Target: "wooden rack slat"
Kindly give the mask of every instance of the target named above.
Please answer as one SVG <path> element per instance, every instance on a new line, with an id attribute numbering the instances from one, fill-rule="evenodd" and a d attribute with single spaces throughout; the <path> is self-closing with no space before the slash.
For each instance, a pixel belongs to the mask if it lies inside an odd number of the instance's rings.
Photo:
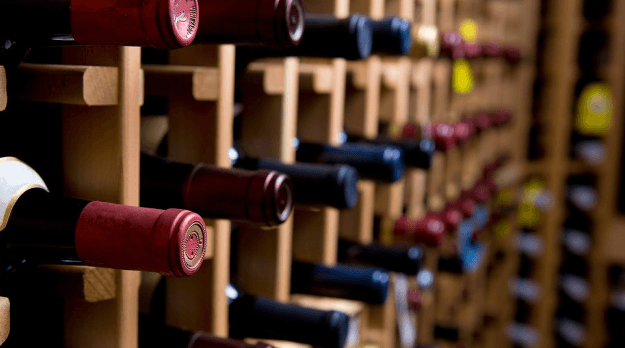
<path id="1" fill-rule="evenodd" d="M 30 101 L 60 103 L 64 104 L 94 106 L 103 106 L 118 105 L 118 68 L 109 66 L 59 65 L 31 64 L 21 64 L 11 77 L 16 81 L 9 86 L 8 94 L 13 99 Z M 138 95 L 141 105 L 143 102 L 143 94 L 141 90 Z M 143 89 L 143 82 L 139 87 Z"/>
<path id="2" fill-rule="evenodd" d="M 64 51 L 64 62 L 85 65 L 118 65 L 118 106 L 93 107 L 65 105 L 63 113 L 63 154 L 65 194 L 86 199 L 107 201 L 136 206 L 139 202 L 139 145 L 140 128 L 139 101 L 141 94 L 140 48 L 94 46 L 87 48 L 72 48 Z M 65 344 L 70 347 L 98 345 L 104 344 L 111 347 L 126 348 L 138 347 L 138 303 L 139 273 L 132 271 L 115 271 L 116 295 L 114 300 L 95 303 L 78 303 L 74 301 L 65 301 Z M 92 135 L 94 130 L 100 130 L 96 139 Z"/>

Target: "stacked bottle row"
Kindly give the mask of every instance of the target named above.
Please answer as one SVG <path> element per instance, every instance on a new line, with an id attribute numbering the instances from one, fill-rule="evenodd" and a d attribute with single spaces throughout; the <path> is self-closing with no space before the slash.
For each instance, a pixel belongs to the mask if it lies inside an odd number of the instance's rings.
<path id="1" fill-rule="evenodd" d="M 387 248 L 369 243 L 365 238 L 340 238 L 342 230 L 324 240 L 334 240 L 335 249 L 322 246 L 325 257 L 294 252 L 305 228 L 328 234 L 314 222 L 321 208 L 325 217 L 339 216 L 339 210 L 359 209 L 360 182 L 374 182 L 379 186 L 403 181 L 403 168 L 434 171 L 437 154 L 452 160 L 455 151 L 478 154 L 508 134 L 512 114 L 497 107 L 468 114 L 459 120 L 441 118 L 429 124 L 391 122 L 388 128 L 403 127 L 402 137 L 384 131 L 376 138 L 347 130 L 313 142 L 308 136 L 288 137 L 281 133 L 278 147 L 272 138 L 288 121 L 289 87 L 290 76 L 298 76 L 297 60 L 253 61 L 262 58 L 288 56 L 361 59 L 371 55 L 407 54 L 413 44 L 413 57 L 498 59 L 513 67 L 519 62 L 519 51 L 490 44 L 467 44 L 452 32 L 412 43 L 411 33 L 417 37 L 436 28 L 412 25 L 398 18 L 378 22 L 356 14 L 343 20 L 304 12 L 301 2 L 278 2 L 253 15 L 264 15 L 258 27 L 228 24 L 223 19 L 256 7 L 238 3 L 236 8 L 207 1 L 173 2 L 174 12 L 158 8 L 163 17 L 141 28 L 147 41 L 133 41 L 127 37 L 133 30 L 118 18 L 101 19 L 97 14 L 102 8 L 55 8 L 73 20 L 83 19 L 67 32 L 67 23 L 51 23 L 53 35 L 14 33 L 7 25 L 6 67 L 25 59 L 25 47 L 76 44 L 129 44 L 171 49 L 197 42 L 248 44 L 236 52 L 236 67 L 233 47 L 200 46 L 166 54 L 143 50 L 145 86 L 140 86 L 138 59 L 134 61 L 133 88 L 123 86 L 127 51 L 109 48 L 33 49 L 20 67 L 11 67 L 8 79 L 10 106 L 5 115 L 61 114 L 48 120 L 12 117 L 10 129 L 29 129 L 28 135 L 50 145 L 44 149 L 22 143 L 24 132 L 7 135 L 1 155 L 21 157 L 24 163 L 5 156 L 2 162 L 7 183 L 2 285 L 13 306 L 10 344 L 20 344 L 27 336 L 33 308 L 30 291 L 44 264 L 82 265 L 152 272 L 190 278 L 161 280 L 144 272 L 140 299 L 142 310 L 138 332 L 130 324 L 123 330 L 139 335 L 139 344 L 245 346 L 243 342 L 228 341 L 197 333 L 202 330 L 218 336 L 293 341 L 316 346 L 342 347 L 376 339 L 356 335 L 377 319 L 376 311 L 401 303 L 418 308 L 416 288 L 406 289 L 405 298 L 397 292 L 404 273 L 419 291 L 431 291 L 437 276 L 422 266 L 424 254 L 445 249 L 461 240 L 460 226 L 480 232 L 484 229 L 487 203 L 496 188 L 493 163 L 502 153 L 490 152 L 474 163 L 467 183 L 459 184 L 460 175 L 452 179 L 460 190 L 449 196 L 437 187 L 427 198 L 429 212 L 422 217 L 379 215 L 370 232 L 384 240 L 384 220 L 392 220 L 393 234 L 421 247 Z M 131 273 L 117 273 L 113 278 L 94 288 L 118 287 L 104 302 L 91 305 L 76 304 L 69 299 L 44 306 L 49 314 L 39 320 L 53 346 L 100 341 L 99 330 L 88 329 L 92 317 L 108 338 L 124 336 L 118 329 L 120 312 L 129 313 L 126 294 L 135 292 Z M 43 99 L 27 92 L 35 84 L 21 78 L 56 71 L 69 76 L 71 68 L 57 62 L 119 66 L 118 101 L 89 107 L 15 102 L 20 99 L 67 104 L 66 98 L 49 91 Z M 464 231 L 462 247 L 440 259 L 439 272 L 457 272 L 443 260 L 475 259 L 483 247 L 472 241 L 474 233 Z M 335 299 L 327 309 L 312 308 L 292 293 L 354 300 L 361 304 L 341 311 Z M 188 75 L 200 74 L 220 88 L 216 93 L 193 79 L 193 97 L 177 89 Z M 115 40 L 98 36 L 76 27 L 88 22 L 88 27 L 116 34 Z M 160 134 L 147 126 L 160 115 L 167 126 Z M 371 317 L 358 330 L 357 319 L 365 303 Z M 140 90 L 145 91 L 139 152 L 139 104 Z M 102 197 L 103 201 L 53 197 L 50 192 L 78 198 Z M 117 314 L 106 320 L 97 314 L 103 308 Z M 58 83 L 61 94 L 69 93 L 65 80 Z M 133 345 L 133 341 L 114 338 L 119 346 Z M 441 194 L 446 201 L 441 208 L 433 198 Z M 181 66 L 204 59 L 203 67 Z M 129 199 L 108 192 L 132 192 Z M 59 274 L 89 271 L 79 267 Z M 225 317 L 220 299 L 228 299 Z M 440 319 L 434 335 L 447 324 Z M 383 335 L 395 336 L 395 326 Z M 202 49 L 214 56 L 197 56 Z M 145 292 L 152 276 L 155 286 Z M 254 76 L 263 73 L 260 87 Z M 372 214 L 350 224 L 374 218 Z M 132 119 L 132 127 L 120 120 Z M 284 304 L 290 298 L 300 304 Z M 109 107 L 118 103 L 132 107 Z M 398 314 L 398 324 L 407 322 Z M 144 23 L 145 18 L 129 18 Z"/>
<path id="2" fill-rule="evenodd" d="M 538 223 L 527 231 L 540 239 L 544 249 L 537 259 L 538 263 L 523 258 L 520 270 L 534 281 L 534 288 L 542 290 L 534 303 L 519 305 L 519 320 L 533 328 L 534 338 L 525 343 L 544 346 L 582 347 L 601 346 L 608 341 L 605 328 L 606 279 L 604 265 L 611 262 L 606 248 L 616 208 L 611 192 L 616 184 L 617 169 L 609 163 L 619 155 L 614 144 L 620 131 L 613 118 L 618 107 L 613 98 L 620 89 L 620 82 L 613 77 L 619 64 L 615 46 L 619 41 L 616 27 L 610 21 L 619 16 L 620 7 L 616 1 L 576 1 L 565 5 L 552 1 L 541 1 L 541 30 L 538 43 L 537 75 L 534 85 L 533 117 L 528 149 L 529 171 L 543 182 L 542 186 L 553 193 L 552 210 L 536 219 Z M 575 29 L 563 23 L 581 23 Z M 536 310 L 550 303 L 555 303 L 544 310 Z"/>

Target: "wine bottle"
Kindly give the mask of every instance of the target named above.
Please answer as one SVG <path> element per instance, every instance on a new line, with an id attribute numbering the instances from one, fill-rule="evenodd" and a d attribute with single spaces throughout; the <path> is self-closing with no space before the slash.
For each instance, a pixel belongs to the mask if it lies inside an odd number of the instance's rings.
<path id="1" fill-rule="evenodd" d="M 609 46 L 610 38 L 606 32 L 602 30 L 593 29 L 586 31 L 582 35 L 581 34 L 577 61 L 580 69 L 595 76 L 599 69 L 607 65 L 609 61 Z"/>
<path id="2" fill-rule="evenodd" d="M 520 264 L 518 274 L 520 278 L 530 278 L 534 276 L 537 268 L 537 259 L 542 255 L 543 249 L 543 243 L 541 238 L 536 233 L 525 231 L 523 233 L 519 233 L 515 238 L 515 248 L 521 253 Z"/>
<path id="3" fill-rule="evenodd" d="M 517 278 L 509 280 L 508 288 L 511 294 L 515 297 L 522 300 L 527 303 L 533 305 L 537 304 L 540 298 L 541 294 L 541 290 L 540 285 L 535 281 L 530 279 Z"/>
<path id="4" fill-rule="evenodd" d="M 294 47 L 299 44 L 303 36 L 305 28 L 304 22 L 305 12 L 302 0 L 246 0 L 232 1 L 210 0 L 197 0 L 201 8 L 200 17 L 202 24 L 199 28 L 194 43 L 226 43 L 254 45 L 260 45 L 269 47 L 284 48 Z"/>
<path id="5" fill-rule="evenodd" d="M 216 337 L 204 332 L 198 331 L 189 331 L 169 326 L 160 325 L 153 323 L 150 317 L 140 313 L 139 330 L 139 347 L 144 348 L 154 347 L 183 348 L 275 348 L 268 344 L 261 342 L 254 344 L 249 344 L 239 340 L 235 340 L 227 338 Z"/>
<path id="6" fill-rule="evenodd" d="M 479 42 L 463 42 L 463 46 L 465 54 L 465 58 L 469 60 L 474 60 L 480 58 L 482 55 L 482 44 Z"/>
<path id="7" fill-rule="evenodd" d="M 430 124 L 426 125 L 423 129 L 425 136 L 433 139 L 435 143 L 438 150 L 443 151 L 447 151 L 456 147 L 458 143 L 458 140 L 455 133 L 455 128 L 451 125 L 444 122 L 436 122 L 438 123 Z M 403 134 L 407 134 L 406 132 Z"/>
<path id="8" fill-rule="evenodd" d="M 250 60 L 269 57 L 283 57 L 288 56 L 334 58 L 344 58 L 350 60 L 358 60 L 367 58 L 371 55 L 373 38 L 371 20 L 366 16 L 355 14 L 341 20 L 331 15 L 306 13 L 304 17 L 304 25 L 305 29 L 302 35 L 300 43 L 297 47 L 282 49 L 258 48 L 246 50 L 237 50 L 237 55 L 241 54 L 243 59 Z"/>
<path id="9" fill-rule="evenodd" d="M 592 210 L 597 206 L 598 196 L 596 189 L 594 188 L 595 178 L 589 175 L 577 175 L 575 176 L 571 176 L 567 181 L 567 203 L 570 208 L 584 212 L 587 212 Z"/>
<path id="10" fill-rule="evenodd" d="M 476 131 L 474 125 L 472 121 L 468 119 L 464 119 L 452 125 L 454 128 L 454 135 L 456 136 L 458 145 L 462 146 L 470 142 Z"/>
<path id="11" fill-rule="evenodd" d="M 438 214 L 442 220 L 445 224 L 446 231 L 455 231 L 462 222 L 463 218 L 464 218 L 464 214 L 461 208 L 458 204 L 448 203 L 442 213 Z"/>
<path id="12" fill-rule="evenodd" d="M 226 290 L 229 303 L 229 337 L 241 339 L 248 337 L 263 339 L 283 340 L 308 344 L 316 347 L 333 348 L 344 348 L 347 338 L 350 320 L 347 314 L 337 311 L 325 311 L 289 304 L 285 304 L 265 298 L 246 294 L 233 285 L 229 285 Z"/>
<path id="13" fill-rule="evenodd" d="M 228 151 L 233 166 L 239 168 L 250 170 L 271 170 L 287 174 L 293 183 L 293 200 L 295 204 L 329 206 L 340 209 L 352 209 L 358 201 L 358 192 L 357 185 L 359 178 L 357 170 L 352 166 L 340 164 L 329 164 L 301 163 L 287 164 L 277 160 L 268 158 L 255 158 L 249 157 L 238 147 L 234 147 Z"/>
<path id="14" fill-rule="evenodd" d="M 421 244 L 428 247 L 439 247 L 444 243 L 446 235 L 446 226 L 444 221 L 440 217 L 435 214 L 430 214 L 419 220 L 413 219 L 406 216 L 401 217 L 395 221 L 393 233 L 396 235 L 408 237 L 414 244 Z"/>
<path id="15" fill-rule="evenodd" d="M 571 139 L 571 157 L 580 159 L 586 163 L 595 166 L 600 164 L 606 159 L 606 147 L 601 137 L 581 134 L 580 132 L 573 132 Z"/>
<path id="16" fill-rule="evenodd" d="M 499 58 L 503 56 L 504 52 L 503 48 L 497 44 L 492 42 L 484 42 L 486 43 L 482 43 L 482 50 L 481 50 L 483 59 L 484 58 Z"/>
<path id="17" fill-rule="evenodd" d="M 504 47 L 503 50 L 503 56 L 504 58 L 509 64 L 514 65 L 519 63 L 522 59 L 522 55 L 520 49 L 516 47 Z"/>
<path id="18" fill-rule="evenodd" d="M 492 111 L 488 113 L 488 115 L 491 121 L 490 122 L 492 126 L 498 127 L 509 124 L 513 119 L 515 115 L 511 112 L 503 110 L 495 110 L 497 111 Z"/>
<path id="19" fill-rule="evenodd" d="M 439 257 L 437 266 L 439 272 L 443 272 L 455 274 L 462 275 L 464 270 L 463 266 L 463 262 L 461 258 L 457 255 L 455 256 L 443 257 Z"/>
<path id="20" fill-rule="evenodd" d="M 221 168 L 201 163 L 197 164 L 181 163 L 141 153 L 141 201 L 143 205 L 157 208 L 182 207 L 196 211 L 206 217 L 213 218 L 242 220 L 272 226 L 281 224 L 289 217 L 293 206 L 292 201 L 293 187 L 289 177 L 279 172 L 262 170 L 254 171 Z"/>
<path id="21" fill-rule="evenodd" d="M 343 265 L 340 264 L 333 267 L 330 267 L 319 264 L 311 264 L 295 261 L 292 263 L 291 293 L 308 294 L 321 296 L 341 298 L 375 304 L 383 304 L 386 300 L 389 284 L 389 276 L 387 272 L 381 269 Z"/>
<path id="22" fill-rule="evenodd" d="M 343 239 L 339 239 L 338 248 L 338 261 L 347 264 L 356 264 L 373 267 L 378 267 L 388 271 L 402 273 L 409 275 L 417 275 L 421 268 L 423 262 L 424 254 L 423 250 L 417 246 L 405 247 L 389 247 L 377 244 L 370 244 L 364 245 Z"/>
<path id="23" fill-rule="evenodd" d="M 440 45 L 440 56 L 445 58 L 449 58 L 455 60 L 465 58 L 465 54 L 466 56 L 464 41 L 459 33 L 453 32 L 447 32 L 441 34 Z"/>
<path id="24" fill-rule="evenodd" d="M 8 16 L 0 25 L 0 32 L 4 42 L 21 45 L 25 47 L 59 45 L 108 45 L 153 47 L 161 49 L 174 49 L 189 45 L 195 37 L 199 24 L 197 0 L 149 0 L 131 3 L 115 1 L 65 0 L 52 1 L 36 0 L 29 1 L 9 0 L 0 2 L 0 9 L 3 13 L 20 14 Z M 38 25 L 23 25 L 25 15 L 28 21 Z"/>
<path id="25" fill-rule="evenodd" d="M 587 280 L 581 277 L 571 274 L 561 274 L 559 278 L 559 284 L 561 291 L 561 298 L 565 297 L 569 300 L 574 301 L 578 303 L 584 303 L 588 299 L 590 292 L 590 288 L 589 284 Z"/>
<path id="26" fill-rule="evenodd" d="M 557 341 L 558 347 L 566 348 L 571 347 L 579 348 L 583 347 L 586 340 L 586 331 L 583 325 L 575 321 L 568 318 L 558 318 L 556 321 L 556 325 Z"/>
<path id="27" fill-rule="evenodd" d="M 449 326 L 438 324 L 436 324 L 434 328 L 434 338 L 445 340 L 445 341 L 456 342 L 459 340 L 460 335 L 460 331 L 458 327 L 453 326 Z"/>
<path id="28" fill-rule="evenodd" d="M 381 135 L 372 139 L 352 134 L 345 133 L 346 141 L 352 143 L 366 143 L 381 146 L 391 146 L 399 148 L 403 151 L 405 166 L 423 169 L 430 169 L 432 158 L 436 149 L 435 143 L 430 139 L 394 139 Z"/>
<path id="29" fill-rule="evenodd" d="M 583 3 L 583 16 L 589 20 L 596 21 L 602 20 L 611 13 L 613 6 L 613 0 L 585 0 Z"/>
<path id="30" fill-rule="evenodd" d="M 362 144 L 346 143 L 338 147 L 334 146 L 300 142 L 298 146 L 296 154 L 297 161 L 302 162 L 309 162 L 331 164 L 345 164 L 350 165 L 357 169 L 360 177 L 380 182 L 391 183 L 400 180 L 403 175 L 404 167 L 404 158 L 403 151 L 399 148 L 392 146 L 379 146 L 368 144 Z"/>
<path id="31" fill-rule="evenodd" d="M 412 26 L 410 21 L 397 17 L 388 17 L 381 20 L 371 20 L 372 36 L 372 54 L 383 55 L 408 55 L 412 48 L 413 41 L 411 36 L 412 32 Z"/>
<path id="32" fill-rule="evenodd" d="M 512 341 L 524 347 L 538 347 L 540 339 L 539 331 L 533 327 L 528 325 L 514 322 L 507 325 L 506 330 L 506 336 Z"/>
<path id="33" fill-rule="evenodd" d="M 206 229 L 200 216 L 188 210 L 172 209 L 165 210 L 134 207 L 110 203 L 61 197 L 50 194 L 44 182 L 34 170 L 15 158 L 5 157 L 0 160 L 0 175 L 3 179 L 0 185 L 0 200 L 2 241 L 1 271 L 11 273 L 21 266 L 31 264 L 80 264 L 99 267 L 157 272 L 165 275 L 180 277 L 189 276 L 197 272 L 203 262 L 207 241 Z"/>

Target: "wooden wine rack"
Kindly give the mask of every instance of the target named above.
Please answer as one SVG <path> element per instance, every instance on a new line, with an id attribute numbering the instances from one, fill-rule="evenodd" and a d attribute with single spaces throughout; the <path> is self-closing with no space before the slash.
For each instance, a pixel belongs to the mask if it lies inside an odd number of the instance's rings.
<path id="1" fill-rule="evenodd" d="M 509 69 L 501 61 L 475 62 L 476 71 L 483 73 L 470 94 L 462 95 L 451 92 L 452 61 L 446 60 L 375 57 L 352 63 L 341 59 L 266 59 L 252 63 L 239 81 L 243 97 L 242 148 L 251 156 L 275 158 L 290 164 L 295 161 L 295 140 L 339 144 L 342 130 L 369 137 L 378 135 L 378 121 L 389 123 L 391 129 L 401 129 L 408 121 L 421 125 L 438 121 L 455 122 L 478 111 L 505 108 L 515 111 L 514 125 L 479 136 L 463 148 L 437 154 L 431 170 L 408 169 L 403 180 L 390 185 L 363 180 L 358 184 L 359 202 L 355 208 L 346 212 L 332 208 L 296 209 L 288 221 L 273 230 L 240 226 L 237 245 L 230 246 L 231 224 L 226 220 L 205 220 L 209 236 L 205 263 L 196 276 L 182 279 L 166 279 L 166 324 L 189 330 L 202 330 L 221 337 L 228 336 L 228 310 L 225 289 L 230 280 L 230 247 L 238 249 L 238 284 L 251 294 L 323 308 L 346 309 L 360 320 L 359 341 L 385 348 L 399 347 L 393 294 L 384 305 L 345 304 L 342 300 L 313 298 L 290 294 L 291 260 L 336 264 L 338 237 L 369 244 L 376 238 L 385 245 L 398 242 L 388 232 L 403 213 L 415 219 L 440 209 L 467 187 L 463 176 L 481 171 L 486 160 L 480 150 L 494 147 L 511 156 L 513 164 L 523 171 L 534 70 L 531 59 Z M 7 74 L 0 69 L 0 111 L 7 107 L 6 116 L 18 115 L 28 102 L 52 108 L 60 103 L 58 127 L 62 134 L 57 145 L 63 161 L 58 171 L 64 195 L 138 206 L 139 202 L 140 108 L 146 97 L 167 98 L 168 108 L 164 131 L 169 133 L 168 155 L 176 160 L 230 167 L 229 151 L 233 144 L 233 126 L 235 79 L 235 48 L 231 45 L 196 45 L 170 52 L 168 65 L 141 65 L 141 49 L 106 47 L 64 48 L 60 62 L 23 64 Z M 42 298 L 57 297 L 63 298 L 63 347 L 102 346 L 124 348 L 138 347 L 138 312 L 149 302 L 160 275 L 86 267 L 45 267 L 40 267 L 33 277 L 33 288 L 54 288 L 54 292 L 36 294 Z M 459 276 L 455 294 L 449 294 L 445 275 L 436 273 L 438 256 L 453 250 L 454 235 L 442 250 L 426 249 L 426 264 L 441 282 L 423 303 L 416 323 L 418 344 L 435 343 L 433 328 L 449 305 L 455 306 L 450 320 L 462 327 L 461 341 L 476 347 L 502 347 L 505 324 L 511 317 L 506 294 L 507 282 L 516 264 L 510 236 L 498 239 L 490 231 L 485 240 L 491 250 L 476 271 Z M 323 0 L 306 2 L 308 12 L 331 13 L 341 18 L 359 12 L 378 19 L 395 14 L 415 22 L 438 26 L 441 31 L 457 30 L 459 21 L 468 16 L 480 22 L 482 38 L 518 46 L 526 58 L 535 56 L 536 22 L 514 24 L 520 10 L 531 19 L 538 17 L 538 0 Z M 0 301 L 0 339 L 6 339 L 10 325 L 8 301 Z M 497 250 L 512 255 L 489 277 L 485 269 Z M 496 317 L 496 325 L 482 325 L 484 314 Z M 382 229 L 379 237 L 374 235 L 374 219 L 377 215 Z M 276 342 L 277 347 L 290 347 L 292 343 Z M 60 311 L 54 306 L 40 311 Z M 618 151 L 615 139 L 610 151 Z M 471 337 L 481 331 L 480 341 Z M 453 297 L 454 304 L 442 302 Z M 623 75 L 615 66 L 615 76 Z M 17 132 L 16 139 L 28 133 Z"/>
<path id="2" fill-rule="evenodd" d="M 539 175 L 545 180 L 547 187 L 556 198 L 553 207 L 545 217 L 539 231 L 544 241 L 543 257 L 541 261 L 539 280 L 543 293 L 539 306 L 540 310 L 531 323 L 541 331 L 541 347 L 554 347 L 553 330 L 557 300 L 557 273 L 561 251 L 559 234 L 564 218 L 565 203 L 562 199 L 565 195 L 567 177 L 572 174 L 593 173 L 597 179 L 598 205 L 590 215 L 594 223 L 592 234 L 593 246 L 588 260 L 589 266 L 590 300 L 584 304 L 587 314 L 586 322 L 582 323 L 586 329 L 586 348 L 603 346 L 607 340 L 605 313 L 608 307 L 609 296 L 607 267 L 613 263 L 622 264 L 622 218 L 618 215 L 616 207 L 619 177 L 623 126 L 622 120 L 623 110 L 622 96 L 624 92 L 623 78 L 625 57 L 618 47 L 624 43 L 625 38 L 622 20 L 625 16 L 625 3 L 621 1 L 612 1 L 612 9 L 604 27 L 611 37 L 609 54 L 611 63 L 600 73 L 600 78 L 609 85 L 613 95 L 613 117 L 610 131 L 602 138 L 607 150 L 606 159 L 601 165 L 594 167 L 569 158 L 570 144 L 569 138 L 573 128 L 571 120 L 575 112 L 574 108 L 575 84 L 581 73 L 575 61 L 581 34 L 588 26 L 581 14 L 584 1 L 544 1 L 543 29 L 546 35 L 542 70 L 546 83 L 543 88 L 542 99 L 546 101 L 540 117 L 549 119 L 548 128 L 549 139 L 545 144 L 548 149 L 545 158 L 528 163 L 528 174 Z"/>

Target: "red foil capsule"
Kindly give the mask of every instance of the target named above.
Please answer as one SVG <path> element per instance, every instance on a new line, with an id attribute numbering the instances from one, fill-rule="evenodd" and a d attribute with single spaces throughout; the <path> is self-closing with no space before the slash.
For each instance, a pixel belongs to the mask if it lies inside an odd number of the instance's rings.
<path id="1" fill-rule="evenodd" d="M 487 113 L 482 113 L 475 115 L 472 119 L 473 124 L 476 131 L 477 132 L 482 132 L 490 128 L 492 124 L 491 123 L 491 118 L 489 114 Z"/>
<path id="2" fill-rule="evenodd" d="M 498 45 L 494 43 L 486 43 L 482 44 L 482 57 L 487 58 L 499 58 L 503 56 L 504 52 L 504 50 Z"/>
<path id="3" fill-rule="evenodd" d="M 493 111 L 489 113 L 489 116 L 491 120 L 491 124 L 494 126 L 502 126 L 507 124 L 511 122 L 513 118 L 513 113 L 509 111 L 497 110 L 499 111 Z"/>
<path id="4" fill-rule="evenodd" d="M 428 214 L 427 216 L 420 220 L 413 219 L 403 216 L 395 221 L 394 232 L 397 235 L 408 235 L 412 237 L 414 242 L 418 244 L 423 244 L 429 247 L 436 247 L 440 246 L 444 243 L 446 233 L 444 221 L 439 217 L 433 214 Z"/>
<path id="5" fill-rule="evenodd" d="M 454 133 L 457 139 L 458 145 L 465 145 L 470 141 L 476 131 L 472 122 L 464 120 L 458 122 L 453 125 L 454 129 Z"/>
<path id="6" fill-rule="evenodd" d="M 441 55 L 445 57 L 450 58 L 455 60 L 465 58 L 465 47 L 464 42 L 462 38 L 459 33 L 453 32 L 441 33 Z"/>
<path id="7" fill-rule="evenodd" d="M 418 290 L 414 288 L 412 288 L 407 291 L 407 300 L 409 308 L 410 309 L 414 311 L 418 311 L 421 309 L 422 303 L 422 293 Z"/>
<path id="8" fill-rule="evenodd" d="M 485 203 L 489 200 L 492 193 L 490 186 L 484 180 L 480 180 L 474 187 L 471 191 L 471 196 L 479 203 Z"/>
<path id="9" fill-rule="evenodd" d="M 443 151 L 449 150 L 454 148 L 457 144 L 457 139 L 455 134 L 454 127 L 444 122 L 433 124 L 431 130 L 432 137 L 436 144 L 439 149 Z"/>
<path id="10" fill-rule="evenodd" d="M 447 206 L 443 212 L 442 215 L 448 231 L 455 231 L 461 223 L 464 217 L 464 214 L 456 204 L 447 204 Z"/>
<path id="11" fill-rule="evenodd" d="M 472 216 L 474 211 L 476 207 L 476 203 L 474 199 L 470 197 L 470 193 L 468 192 L 464 192 L 461 196 L 455 203 L 462 213 L 465 218 L 468 218 Z"/>
<path id="12" fill-rule="evenodd" d="M 518 64 L 521 60 L 521 50 L 515 47 L 505 47 L 504 50 L 503 55 L 505 60 L 510 64 Z"/>
<path id="13" fill-rule="evenodd" d="M 415 138 L 419 137 L 420 129 L 417 125 L 412 123 L 409 123 L 404 125 L 402 132 L 402 137 L 405 138 Z"/>
<path id="14" fill-rule="evenodd" d="M 205 257 L 207 236 L 203 219 L 198 215 L 188 210 L 174 209 L 165 210 L 133 207 L 103 202 L 90 202 L 82 211 L 75 228 L 75 246 L 78 257 L 85 265 L 130 270 L 139 270 L 157 272 L 165 275 L 179 277 L 189 276 L 198 271 Z"/>
<path id="15" fill-rule="evenodd" d="M 470 60 L 480 58 L 482 55 L 482 45 L 479 43 L 466 43 L 465 41 L 464 45 L 465 57 Z"/>
<path id="16" fill-rule="evenodd" d="M 183 47 L 191 44 L 196 34 L 198 26 L 198 7 L 197 0 L 83 0 L 71 0 L 71 27 L 74 40 L 81 45 L 98 44 L 105 44 L 131 46 L 152 47 L 160 49 L 174 49 Z"/>

